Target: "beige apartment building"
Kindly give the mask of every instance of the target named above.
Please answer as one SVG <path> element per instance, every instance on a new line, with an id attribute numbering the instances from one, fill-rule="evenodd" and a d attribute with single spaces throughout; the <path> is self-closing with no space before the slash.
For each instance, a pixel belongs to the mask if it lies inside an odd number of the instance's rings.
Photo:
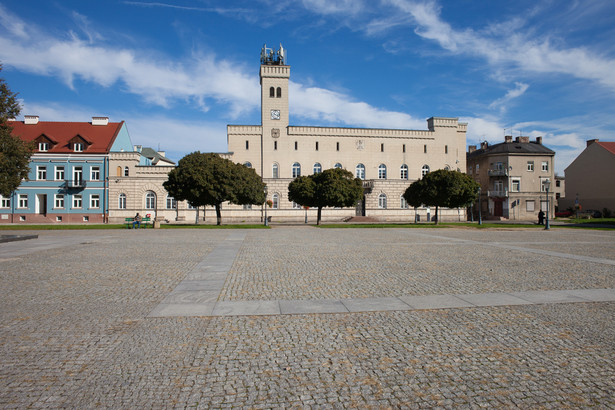
<path id="1" fill-rule="evenodd" d="M 554 180 L 554 160 L 555 152 L 542 145 L 542 137 L 537 137 L 535 141 L 530 141 L 529 137 L 519 136 L 513 141 L 513 136 L 505 136 L 505 142 L 493 145 L 483 142 L 478 150 L 476 146 L 470 146 L 467 155 L 467 173 L 475 179 L 481 186 L 480 201 L 473 208 L 474 218 L 478 217 L 479 204 L 484 219 L 500 219 L 536 221 L 540 210 L 547 211 L 547 185 L 549 192 L 548 205 L 550 219 L 554 216 L 555 183 L 551 184 Z"/>
<path id="2" fill-rule="evenodd" d="M 289 99 L 289 82 L 291 67 L 285 63 L 285 51 L 281 48 L 276 52 L 264 47 L 261 54 L 260 76 L 261 90 L 261 125 L 228 125 L 227 130 L 229 157 L 234 161 L 254 168 L 268 186 L 268 198 L 274 205 L 266 211 L 273 221 L 303 221 L 306 210 L 288 200 L 288 185 L 296 176 L 313 174 L 334 167 L 346 169 L 364 181 L 364 198 L 354 209 L 323 209 L 323 220 L 343 220 L 355 216 L 366 216 L 389 221 L 413 221 L 415 209 L 408 208 L 402 195 L 409 184 L 431 171 L 444 168 L 465 171 L 465 149 L 467 124 L 459 122 L 457 118 L 428 118 L 426 130 L 382 129 L 309 126 L 290 125 Z M 254 219 L 255 215 L 261 218 L 262 208 L 248 209 L 230 206 L 223 211 L 224 220 Z M 465 209 L 447 209 L 442 212 L 441 220 L 466 220 Z M 423 221 L 435 211 L 423 208 L 416 210 Z M 310 217 L 315 216 L 315 210 L 309 210 Z"/>
<path id="3" fill-rule="evenodd" d="M 597 139 L 587 140 L 587 146 L 571 164 L 565 169 L 566 185 L 565 189 L 566 193 L 565 198 L 560 201 L 560 209 L 574 208 L 577 203 L 581 206 L 581 212 L 592 210 L 602 211 L 605 207 L 611 211 L 615 211 L 615 184 L 614 180 L 615 170 L 615 142 L 601 142 Z"/>

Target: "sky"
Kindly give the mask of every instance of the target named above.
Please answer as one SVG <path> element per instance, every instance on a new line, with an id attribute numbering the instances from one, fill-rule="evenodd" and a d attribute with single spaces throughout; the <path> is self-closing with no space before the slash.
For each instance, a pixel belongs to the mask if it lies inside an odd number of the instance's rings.
<path id="1" fill-rule="evenodd" d="M 108 116 L 111 121 L 125 121 L 133 143 L 162 150 L 175 162 L 190 152 L 227 152 L 226 124 L 260 125 L 259 58 L 262 45 L 276 49 L 283 44 L 291 70 L 289 98 L 291 125 L 426 129 L 427 117 L 457 117 L 468 123 L 467 144 L 500 143 L 505 135 L 543 136 L 543 144 L 556 151 L 555 170 L 559 175 L 586 146 L 586 139 L 615 140 L 615 2 L 611 0 L 518 0 L 514 1 L 454 0 L 133 0 L 0 0 L 0 75 L 22 102 L 22 115 L 39 115 L 41 121 L 90 121 L 92 116 Z"/>

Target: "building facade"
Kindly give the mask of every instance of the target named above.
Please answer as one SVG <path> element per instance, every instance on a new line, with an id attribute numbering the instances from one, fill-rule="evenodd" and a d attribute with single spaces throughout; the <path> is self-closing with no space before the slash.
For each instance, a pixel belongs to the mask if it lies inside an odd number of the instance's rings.
<path id="1" fill-rule="evenodd" d="M 590 210 L 596 210 L 601 211 L 605 208 L 611 211 L 615 211 L 615 183 L 613 179 L 615 172 L 615 142 L 601 142 L 597 139 L 587 140 L 587 145 L 585 149 L 565 170 L 566 184 L 565 188 L 566 192 L 565 198 L 560 201 L 560 209 L 575 208 L 575 204 L 580 204 L 581 211 Z"/>
<path id="2" fill-rule="evenodd" d="M 12 133 L 24 140 L 35 142 L 35 150 L 30 160 L 30 173 L 10 198 L 0 198 L 0 222 L 5 223 L 102 223 L 107 221 L 109 200 L 108 193 L 109 154 L 113 151 L 131 150 L 131 141 L 124 123 L 109 122 L 107 117 L 93 117 L 91 122 L 57 122 L 39 121 L 39 116 L 27 115 L 24 121 L 11 121 Z"/>
<path id="3" fill-rule="evenodd" d="M 513 141 L 513 136 L 506 136 L 503 143 L 490 145 L 485 141 L 478 150 L 476 146 L 470 146 L 467 155 L 467 173 L 475 179 L 481 186 L 479 201 L 472 209 L 474 218 L 478 217 L 478 210 L 480 205 L 481 216 L 486 219 L 501 219 L 535 221 L 540 210 L 546 213 L 547 209 L 547 186 L 549 186 L 548 201 L 549 217 L 553 217 L 555 208 L 554 199 L 555 184 L 550 185 L 554 180 L 554 160 L 555 152 L 542 145 L 542 138 L 538 137 L 535 141 L 530 141 L 530 137 L 518 137 Z"/>
<path id="4" fill-rule="evenodd" d="M 369 216 L 380 220 L 401 221 L 414 221 L 414 209 L 409 209 L 402 196 L 408 186 L 427 172 L 443 168 L 465 170 L 465 149 L 467 124 L 459 122 L 457 118 L 428 118 L 426 130 L 380 129 L 308 126 L 290 126 L 289 97 L 289 82 L 291 67 L 286 64 L 284 50 L 273 51 L 264 47 L 261 54 L 260 76 L 261 90 L 261 125 L 227 125 L 228 148 L 231 160 L 254 168 L 268 186 L 268 199 L 274 204 L 268 211 L 273 220 L 303 220 L 306 210 L 288 200 L 288 184 L 298 176 L 320 172 L 325 169 L 337 167 L 348 170 L 364 181 L 364 198 L 354 209 L 323 209 L 323 220 L 341 220 L 356 216 Z M 441 220 L 465 220 L 465 210 L 443 210 Z M 231 208 L 223 217 L 240 218 L 250 217 L 247 209 Z M 431 210 L 419 209 L 419 215 L 424 219 Z M 255 208 L 251 213 L 263 211 Z"/>

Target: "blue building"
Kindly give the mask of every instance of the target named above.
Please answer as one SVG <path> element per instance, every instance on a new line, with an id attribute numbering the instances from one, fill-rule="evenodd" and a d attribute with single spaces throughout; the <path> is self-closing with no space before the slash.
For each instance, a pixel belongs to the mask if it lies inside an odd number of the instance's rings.
<path id="1" fill-rule="evenodd" d="M 13 134 L 25 141 L 32 141 L 35 145 L 35 151 L 30 160 L 30 173 L 10 198 L 0 197 L 0 223 L 102 223 L 108 221 L 109 211 L 109 154 L 113 152 L 132 151 L 132 144 L 124 122 L 109 122 L 108 117 L 93 117 L 91 122 L 55 122 L 39 121 L 39 116 L 25 116 L 24 121 L 12 121 Z"/>

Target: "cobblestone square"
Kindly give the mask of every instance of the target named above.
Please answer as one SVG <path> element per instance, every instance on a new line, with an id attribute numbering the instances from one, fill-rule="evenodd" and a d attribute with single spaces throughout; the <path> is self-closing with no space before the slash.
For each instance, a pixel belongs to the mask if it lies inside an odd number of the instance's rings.
<path id="1" fill-rule="evenodd" d="M 329 407 L 342 408 L 476 408 L 480 407 L 561 408 L 615 408 L 615 232 L 565 229 L 540 230 L 394 229 L 329 229 L 277 226 L 269 230 L 156 230 L 38 231 L 39 239 L 0 244 L 0 408 L 232 408 Z"/>

